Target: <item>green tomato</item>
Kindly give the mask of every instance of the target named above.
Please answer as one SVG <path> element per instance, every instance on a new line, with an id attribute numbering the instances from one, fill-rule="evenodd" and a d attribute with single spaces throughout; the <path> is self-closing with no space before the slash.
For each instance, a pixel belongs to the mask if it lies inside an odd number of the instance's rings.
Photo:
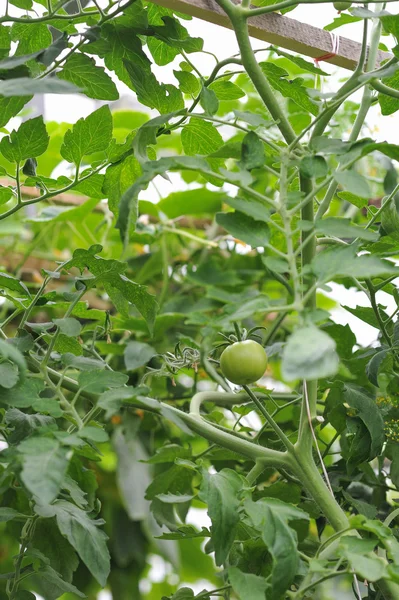
<path id="1" fill-rule="evenodd" d="M 352 2 L 343 1 L 339 1 L 333 3 L 335 9 L 340 12 L 346 10 L 350 8 L 352 4 Z"/>
<path id="2" fill-rule="evenodd" d="M 253 340 L 248 340 L 234 343 L 226 348 L 223 352 L 220 358 L 220 365 L 223 375 L 231 382 L 238 385 L 244 385 L 252 383 L 256 381 L 262 377 L 266 369 L 267 363 L 267 356 L 263 347 L 258 343 Z"/>

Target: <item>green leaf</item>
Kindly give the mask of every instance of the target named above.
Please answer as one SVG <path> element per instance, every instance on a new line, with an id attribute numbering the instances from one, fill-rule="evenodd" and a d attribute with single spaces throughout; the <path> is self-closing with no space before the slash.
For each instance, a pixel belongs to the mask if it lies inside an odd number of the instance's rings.
<path id="1" fill-rule="evenodd" d="M 250 131 L 244 138 L 242 144 L 240 166 L 244 169 L 250 170 L 256 168 L 260 168 L 264 166 L 265 162 L 265 151 L 263 143 L 254 131 Z"/>
<path id="2" fill-rule="evenodd" d="M 217 213 L 216 218 L 216 222 L 230 233 L 234 237 L 248 244 L 253 247 L 262 247 L 268 244 L 270 237 L 269 227 L 265 222 L 257 221 L 245 214 L 236 211 L 231 213 Z"/>
<path id="3" fill-rule="evenodd" d="M 64 137 L 64 141 L 60 151 L 63 158 L 69 162 L 79 166 L 84 156 L 92 154 L 96 152 L 105 151 L 108 147 L 112 138 L 112 117 L 108 105 L 104 105 L 84 119 L 79 119 L 73 127 L 73 128 L 67 131 Z"/>
<path id="4" fill-rule="evenodd" d="M 269 587 L 267 581 L 262 577 L 249 573 L 245 573 L 236 567 L 231 566 L 228 570 L 228 574 L 231 585 L 234 591 L 240 600 L 248 600 L 249 598 L 252 600 L 265 600 L 266 596 L 265 595 L 267 588 Z"/>
<path id="5" fill-rule="evenodd" d="M 62 485 L 68 466 L 67 449 L 60 446 L 59 442 L 51 438 L 37 437 L 22 442 L 18 447 L 21 456 L 22 466 L 21 477 L 22 481 L 28 490 L 38 499 L 44 503 L 50 503 L 57 497 Z"/>
<path id="6" fill-rule="evenodd" d="M 127 371 L 131 371 L 139 368 L 147 364 L 150 360 L 156 353 L 156 350 L 148 344 L 142 342 L 132 341 L 127 344 L 124 352 L 124 356 L 125 366 Z"/>
<path id="7" fill-rule="evenodd" d="M 336 171 L 334 175 L 336 182 L 346 189 L 348 191 L 360 197 L 369 199 L 371 196 L 371 191 L 368 183 L 365 178 L 354 171 Z"/>
<path id="8" fill-rule="evenodd" d="M 395 201 L 392 199 L 388 205 L 384 206 L 384 210 L 381 214 L 381 224 L 383 228 L 385 233 L 390 236 L 397 241 L 399 241 L 399 215 L 397 210 Z"/>
<path id="9" fill-rule="evenodd" d="M 0 355 L 5 361 L 9 361 L 13 363 L 18 367 L 19 371 L 19 379 L 22 381 L 25 377 L 25 375 L 27 368 L 26 362 L 24 357 L 19 350 L 8 341 L 0 339 Z"/>
<path id="10" fill-rule="evenodd" d="M 76 94 L 81 90 L 71 83 L 53 78 L 41 79 L 36 79 L 24 77 L 0 81 L 0 96 L 5 96 L 1 100 L 8 100 L 15 103 L 15 97 L 19 97 L 18 102 L 25 106 L 27 101 L 26 96 L 32 96 L 36 94 L 44 94 L 48 93 L 55 94 Z M 19 112 L 20 108 L 15 113 Z"/>
<path id="11" fill-rule="evenodd" d="M 216 95 L 214 91 L 207 87 L 203 86 L 200 96 L 200 104 L 206 113 L 210 115 L 214 115 L 218 110 L 219 106 L 219 102 Z"/>
<path id="12" fill-rule="evenodd" d="M 32 28 L 32 23 L 16 22 L 12 25 L 11 33 L 13 41 L 18 41 L 18 46 L 16 52 L 17 55 L 26 55 L 47 48 L 52 42 L 52 36 L 46 23 L 34 23 Z"/>
<path id="13" fill-rule="evenodd" d="M 365 307 L 361 306 L 357 306 L 353 308 L 348 306 L 342 305 L 342 307 L 356 317 L 360 319 L 369 325 L 378 329 L 380 328 L 380 324 L 372 307 L 368 306 Z M 389 319 L 388 315 L 379 304 L 378 306 L 381 316 L 384 321 Z M 387 326 L 389 332 L 389 323 Z"/>
<path id="14" fill-rule="evenodd" d="M 4 272 L 0 272 L 0 289 L 3 288 L 9 289 L 25 296 L 30 296 L 29 291 L 25 284 L 21 281 L 9 274 Z"/>
<path id="15" fill-rule="evenodd" d="M 150 62 L 143 50 L 142 41 L 134 31 L 131 23 L 120 20 L 114 20 L 111 22 L 102 25 L 100 39 L 90 44 L 85 45 L 85 52 L 91 54 L 96 54 L 103 58 L 105 65 L 109 70 L 114 71 L 120 80 L 132 89 L 132 81 L 125 65 L 125 60 L 131 61 L 148 72 L 150 71 Z M 132 9 L 135 5 L 139 7 L 141 3 L 135 2 L 128 10 Z"/>
<path id="16" fill-rule="evenodd" d="M 144 318 L 150 331 L 153 331 L 158 306 L 154 297 L 148 293 L 146 287 L 135 283 L 130 280 L 124 275 L 127 265 L 119 261 L 111 259 L 107 260 L 96 256 L 96 252 L 101 251 L 102 247 L 94 246 L 87 250 L 75 250 L 73 257 L 65 266 L 65 268 L 76 267 L 83 271 L 86 267 L 95 277 L 91 279 L 85 279 L 85 285 L 88 287 L 93 287 L 101 283 L 122 314 L 128 315 L 129 303 L 133 304 Z"/>
<path id="17" fill-rule="evenodd" d="M 371 553 L 369 556 L 362 556 L 356 553 L 344 552 L 345 556 L 354 572 L 362 579 L 366 579 L 371 582 L 374 582 L 384 578 L 386 575 L 386 563 L 383 558 Z"/>
<path id="18" fill-rule="evenodd" d="M 271 86 L 278 91 L 285 97 L 292 99 L 299 106 L 312 114 L 316 116 L 318 113 L 318 106 L 310 97 L 306 88 L 303 84 L 304 80 L 299 77 L 293 80 L 287 80 L 288 72 L 275 64 L 270 62 L 259 63 Z"/>
<path id="19" fill-rule="evenodd" d="M 35 509 L 40 516 L 46 518 L 56 517 L 58 528 L 78 554 L 91 573 L 101 586 L 105 586 L 110 568 L 110 558 L 106 543 L 107 537 L 103 531 L 99 529 L 98 525 L 102 524 L 102 521 L 95 521 L 90 518 L 87 513 L 76 506 L 64 500 L 58 500 L 54 504 L 45 506 L 38 505 Z"/>
<path id="20" fill-rule="evenodd" d="M 369 395 L 364 389 L 350 384 L 345 384 L 343 392 L 343 401 L 347 403 L 355 412 L 357 418 L 361 419 L 366 427 L 370 435 L 371 441 L 369 460 L 371 460 L 380 454 L 381 452 L 385 437 L 384 434 L 384 422 L 374 398 Z"/>
<path id="21" fill-rule="evenodd" d="M 287 59 L 297 66 L 302 70 L 308 73 L 310 73 L 325 76 L 329 76 L 329 73 L 322 70 L 313 63 L 304 59 L 304 58 L 298 55 L 292 55 L 285 52 L 276 47 L 273 47 L 273 51 L 278 55 L 283 57 Z"/>
<path id="22" fill-rule="evenodd" d="M 147 501 L 145 500 L 143 491 L 148 488 L 151 482 L 151 475 L 149 467 L 144 462 L 148 456 L 142 444 L 137 438 L 124 434 L 120 428 L 115 433 L 112 440 L 118 458 L 117 473 L 117 484 L 125 507 L 130 519 L 135 521 L 139 521 L 148 518 L 149 508 Z"/>
<path id="23" fill-rule="evenodd" d="M 87 97 L 102 100 L 116 100 L 120 97 L 115 84 L 102 67 L 96 66 L 95 60 L 82 53 L 75 53 L 70 56 L 57 76 L 62 79 L 70 82 L 83 91 Z"/>
<path id="24" fill-rule="evenodd" d="M 298 379 L 311 380 L 328 377 L 333 375 L 337 372 L 339 361 L 334 340 L 327 334 L 314 326 L 308 326 L 297 329 L 289 338 L 283 351 L 282 364 L 282 377 L 289 382 Z"/>
<path id="25" fill-rule="evenodd" d="M 314 155 L 316 156 L 308 156 L 303 158 L 300 163 L 300 171 L 303 176 L 307 178 L 316 177 L 314 178 L 324 177 L 328 172 L 328 165 L 325 159 L 321 156 Z"/>
<path id="26" fill-rule="evenodd" d="M 313 260 L 311 266 L 313 272 L 317 277 L 319 281 L 326 282 L 336 277 L 355 277 L 361 279 L 385 275 L 395 274 L 397 271 L 393 263 L 371 255 L 365 255 L 357 256 L 356 249 L 352 244 L 345 247 L 332 247 L 322 251 Z"/>
<path id="27" fill-rule="evenodd" d="M 77 319 L 70 317 L 60 319 L 54 319 L 54 323 L 59 329 L 62 333 L 69 337 L 76 337 L 80 335 L 81 329 L 81 324 Z"/>
<path id="28" fill-rule="evenodd" d="M 44 585 L 46 597 L 50 600 L 54 600 L 66 593 L 74 594 L 81 598 L 85 598 L 86 596 L 83 592 L 79 591 L 73 584 L 62 579 L 58 573 L 53 568 L 48 565 L 38 571 L 38 575 L 42 580 Z"/>
<path id="29" fill-rule="evenodd" d="M 361 198 L 361 197 L 350 192 L 342 191 L 337 194 L 338 198 L 339 198 L 350 203 L 359 208 L 362 208 L 368 205 L 368 199 L 364 198 Z"/>
<path id="30" fill-rule="evenodd" d="M 182 92 L 186 94 L 189 94 L 193 96 L 197 96 L 201 89 L 201 84 L 199 80 L 191 73 L 186 71 L 173 71 L 174 74 L 179 83 L 179 87 Z"/>
<path id="31" fill-rule="evenodd" d="M 25 159 L 39 156 L 45 152 L 49 143 L 49 137 L 42 117 L 40 116 L 26 121 L 22 123 L 17 131 L 13 130 L 11 134 L 2 138 L 0 142 L 0 151 L 7 160 L 11 162 L 20 162 Z"/>
<path id="32" fill-rule="evenodd" d="M 387 116 L 393 114 L 399 110 L 399 99 L 392 96 L 381 93 L 378 94 L 378 99 L 380 106 L 382 115 Z M 396 91 L 399 90 L 399 72 L 392 76 L 384 79 L 384 84 Z"/>
<path id="33" fill-rule="evenodd" d="M 285 591 L 289 588 L 297 572 L 299 562 L 299 558 L 297 552 L 297 545 L 296 536 L 294 532 L 286 523 L 277 510 L 274 509 L 263 502 L 254 502 L 248 499 L 244 504 L 246 512 L 250 518 L 254 526 L 261 534 L 262 539 L 272 557 L 273 564 L 271 574 L 267 582 L 271 588 L 273 598 L 280 598 Z"/>
<path id="34" fill-rule="evenodd" d="M 232 82 L 220 79 L 210 84 L 209 89 L 213 91 L 218 99 L 224 101 L 229 101 L 236 100 L 245 96 L 245 92 L 242 89 Z"/>
<path id="35" fill-rule="evenodd" d="M 160 84 L 150 70 L 145 69 L 134 63 L 124 60 L 124 64 L 136 94 L 139 102 L 151 108 L 156 109 L 162 114 L 180 110 L 184 107 L 184 101 L 180 90 L 170 84 Z"/>
<path id="36" fill-rule="evenodd" d="M 14 509 L 10 507 L 0 507 L 0 523 L 7 522 L 16 519 L 21 520 L 21 519 L 25 520 L 26 516 L 20 513 Z"/>
<path id="37" fill-rule="evenodd" d="M 112 389 L 101 394 L 96 405 L 106 411 L 106 419 L 108 419 L 119 411 L 125 403 L 127 404 L 138 396 L 148 393 L 148 388 L 142 387 L 135 388 L 131 387 L 125 387 Z"/>
<path id="38" fill-rule="evenodd" d="M 22 381 L 10 391 L 0 386 L 0 402 L 12 406 L 21 408 L 34 407 L 35 402 L 41 400 L 40 393 L 44 390 L 44 386 L 43 382 L 36 379 L 27 379 Z"/>
<path id="39" fill-rule="evenodd" d="M 107 195 L 109 208 L 117 217 L 119 203 L 123 195 L 142 173 L 142 170 L 138 161 L 132 154 L 116 164 L 108 167 L 105 176 L 103 188 L 104 191 Z"/>
<path id="40" fill-rule="evenodd" d="M 16 365 L 10 362 L 2 362 L 0 365 L 0 386 L 7 389 L 12 389 L 18 382 L 19 377 L 18 368 Z"/>
<path id="41" fill-rule="evenodd" d="M 238 495 L 243 486 L 243 480 L 235 471 L 228 469 L 223 469 L 215 474 L 209 474 L 204 471 L 200 497 L 208 503 L 208 514 L 212 522 L 212 539 L 215 552 L 215 561 L 218 566 L 222 565 L 226 561 L 235 537 L 236 527 L 239 521 L 238 509 L 239 505 Z"/>
<path id="42" fill-rule="evenodd" d="M 198 119 L 191 118 L 188 124 L 182 129 L 181 138 L 184 151 L 188 156 L 203 155 L 208 155 L 218 150 L 223 144 L 223 139 L 218 130 L 214 127 L 212 123 Z"/>
<path id="43" fill-rule="evenodd" d="M 173 61 L 175 57 L 179 54 L 179 49 L 171 47 L 165 42 L 155 37 L 148 37 L 147 40 L 147 45 L 153 58 L 155 63 L 160 66 L 166 65 Z"/>
<path id="44" fill-rule="evenodd" d="M 22 440 L 28 437 L 38 429 L 54 426 L 54 418 L 39 414 L 28 414 L 21 411 L 16 408 L 12 408 L 6 412 L 5 421 L 13 430 L 12 434 L 9 437 L 9 444 L 17 444 Z"/>
<path id="45" fill-rule="evenodd" d="M 159 211 L 165 214 L 168 218 L 173 219 L 185 215 L 189 215 L 214 214 L 221 209 L 222 202 L 225 198 L 223 193 L 209 190 L 206 188 L 198 188 L 191 190 L 187 190 L 179 192 L 173 192 L 166 197 L 161 199 L 156 206 Z"/>
<path id="46" fill-rule="evenodd" d="M 90 371 L 82 371 L 78 377 L 78 382 L 81 389 L 90 392 L 90 393 L 101 394 L 109 389 L 118 388 L 126 384 L 128 380 L 128 376 L 123 373 L 114 371 L 104 370 L 94 370 Z"/>
<path id="47" fill-rule="evenodd" d="M 179 465 L 173 465 L 172 467 L 155 476 L 146 491 L 146 499 L 152 500 L 162 493 L 187 494 L 192 493 L 192 479 L 194 474 L 191 470 Z"/>
<path id="48" fill-rule="evenodd" d="M 230 206 L 236 209 L 239 213 L 243 213 L 256 221 L 262 221 L 267 222 L 270 218 L 270 212 L 267 206 L 263 203 L 252 198 L 245 199 L 238 196 L 233 197 L 226 197 L 225 202 Z"/>
<path id="49" fill-rule="evenodd" d="M 147 187 L 149 183 L 156 175 L 163 174 L 167 171 L 177 169 L 195 171 L 212 176 L 214 173 L 207 162 L 200 158 L 188 156 L 182 156 L 180 157 L 173 157 L 163 158 L 157 161 L 151 161 L 143 165 L 143 174 L 125 193 L 122 198 L 120 203 L 118 220 L 116 226 L 120 231 L 121 237 L 124 241 L 126 246 L 128 241 L 131 228 L 135 226 L 137 218 L 138 208 L 138 194 Z"/>
<path id="50" fill-rule="evenodd" d="M 157 141 L 157 134 L 160 127 L 168 124 L 169 121 L 175 117 L 185 114 L 186 110 L 180 110 L 153 118 L 144 123 L 137 131 L 133 141 L 133 148 L 135 156 L 140 163 L 144 163 L 148 161 L 148 145 L 156 145 Z"/>
<path id="51" fill-rule="evenodd" d="M 368 241 L 376 241 L 379 237 L 378 233 L 353 224 L 352 225 L 350 219 L 348 219 L 337 217 L 328 217 L 315 222 L 315 231 L 328 236 L 332 236 L 343 239 L 345 238 L 350 239 L 364 239 Z"/>

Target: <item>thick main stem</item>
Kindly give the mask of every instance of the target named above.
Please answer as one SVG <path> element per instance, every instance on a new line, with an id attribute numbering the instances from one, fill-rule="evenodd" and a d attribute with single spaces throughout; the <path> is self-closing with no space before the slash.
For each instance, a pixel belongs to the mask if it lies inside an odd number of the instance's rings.
<path id="1" fill-rule="evenodd" d="M 247 19 L 242 10 L 241 7 L 233 5 L 229 0 L 217 0 L 218 4 L 223 8 L 228 15 L 233 26 L 240 51 L 242 64 L 265 105 L 269 111 L 286 142 L 290 143 L 294 141 L 296 137 L 295 133 L 285 114 L 282 110 L 276 98 L 276 96 L 269 84 L 257 61 L 251 45 L 248 29 Z"/>

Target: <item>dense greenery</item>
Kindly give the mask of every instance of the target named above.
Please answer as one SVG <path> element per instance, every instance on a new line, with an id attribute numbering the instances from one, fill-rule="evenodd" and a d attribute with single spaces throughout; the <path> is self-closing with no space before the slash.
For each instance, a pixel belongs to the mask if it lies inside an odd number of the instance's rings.
<path id="1" fill-rule="evenodd" d="M 367 126 L 368 111 L 377 102 L 384 116 L 399 111 L 399 17 L 395 3 L 351 4 L 327 29 L 358 21 L 363 28 L 362 50 L 354 73 L 342 72 L 335 91 L 326 93 L 326 73 L 311 61 L 271 46 L 253 53 L 246 26 L 252 15 L 294 9 L 297 1 L 259 2 L 257 7 L 217 0 L 232 22 L 240 52 L 202 72 L 196 67 L 207 42 L 191 36 L 186 16 L 141 0 L 84 3 L 49 0 L 8 0 L 0 22 L 0 245 L 2 253 L 0 323 L 0 598 L 11 600 L 95 596 L 105 587 L 115 600 L 205 600 L 214 597 L 248 600 L 359 598 L 394 600 L 399 598 L 399 509 L 395 508 L 399 479 L 399 295 L 396 287 L 399 228 L 398 145 L 373 140 Z M 241 388 L 226 381 L 219 366 L 220 355 L 229 344 L 247 338 L 261 343 L 269 357 L 265 377 Z M 36 93 L 75 94 L 106 102 L 76 124 L 48 122 L 28 114 L 29 102 Z M 377 343 L 360 348 L 350 327 L 337 324 L 329 317 L 334 304 L 325 293 L 331 281 L 362 293 L 369 305 L 346 310 L 379 331 Z M 114 110 L 120 81 L 129 86 L 143 110 Z M 193 526 L 191 508 L 207 510 L 211 525 L 200 529 Z M 151 68 L 173 63 L 173 78 L 159 83 Z M 398 308 L 390 312 L 381 303 L 380 292 L 389 293 Z M 165 574 L 153 580 L 150 567 L 164 560 Z M 393 50 L 392 58 L 378 65 L 378 48 Z M 236 356 L 227 369 L 246 369 Z M 158 192 L 159 202 L 149 202 L 148 192 Z M 257 349 L 255 372 L 264 359 Z"/>

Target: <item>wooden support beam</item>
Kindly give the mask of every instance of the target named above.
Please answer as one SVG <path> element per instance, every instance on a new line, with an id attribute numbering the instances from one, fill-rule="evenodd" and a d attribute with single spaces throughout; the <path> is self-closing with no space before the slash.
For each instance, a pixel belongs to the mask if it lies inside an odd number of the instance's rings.
<path id="1" fill-rule="evenodd" d="M 276 13 L 268 13 L 268 14 L 252 17 L 248 21 L 250 35 L 255 38 L 305 56 L 316 58 L 332 52 L 332 40 L 329 32 Z M 231 28 L 229 19 L 222 9 L 214 0 L 150 0 L 159 5 L 227 28 Z M 360 54 L 361 44 L 357 42 L 340 36 L 340 40 L 338 54 L 327 62 L 353 71 L 356 66 Z M 379 50 L 377 60 L 377 66 L 386 59 L 390 59 L 393 55 Z M 308 11 L 312 9 L 311 4 Z"/>

